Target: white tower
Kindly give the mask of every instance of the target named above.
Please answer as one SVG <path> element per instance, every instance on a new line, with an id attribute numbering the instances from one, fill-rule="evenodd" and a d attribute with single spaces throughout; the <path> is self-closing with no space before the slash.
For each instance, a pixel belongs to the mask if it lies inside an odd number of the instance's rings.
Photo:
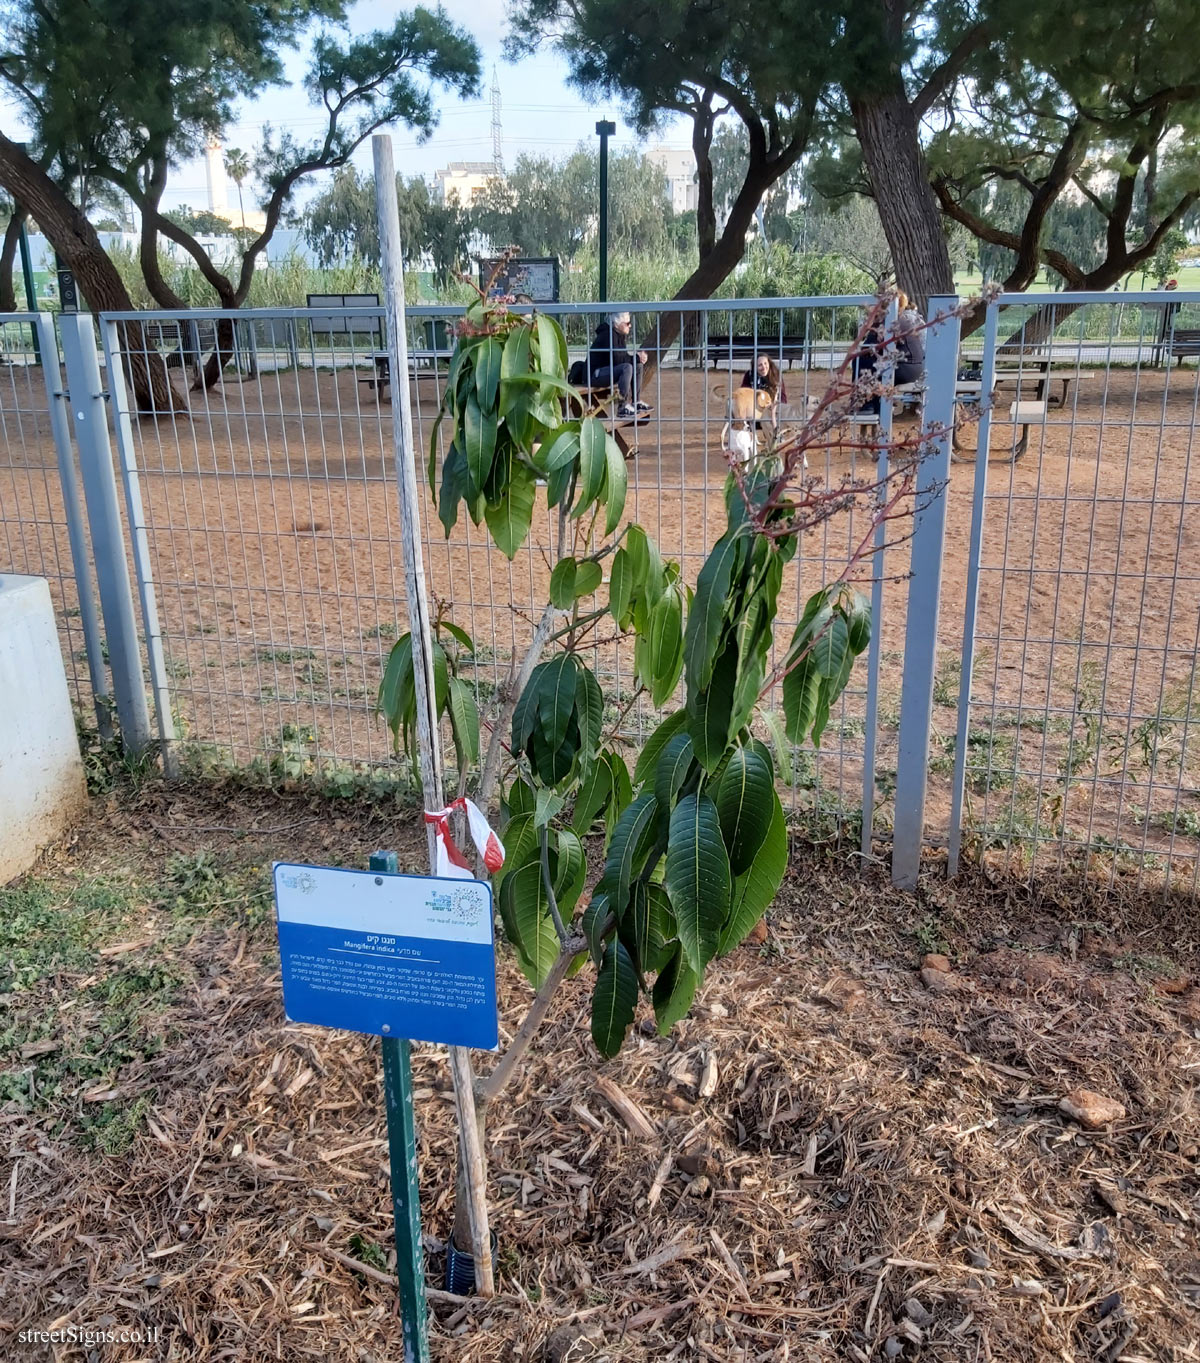
<path id="1" fill-rule="evenodd" d="M 222 149 L 219 140 L 213 138 L 206 146 L 205 152 L 208 211 L 225 217 L 228 211 L 226 175 L 222 157 Z"/>

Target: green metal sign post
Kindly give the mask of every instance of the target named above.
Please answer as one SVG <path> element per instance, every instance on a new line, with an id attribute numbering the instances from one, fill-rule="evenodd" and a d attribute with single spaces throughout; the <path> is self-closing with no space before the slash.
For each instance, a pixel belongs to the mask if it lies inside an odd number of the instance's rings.
<path id="1" fill-rule="evenodd" d="M 382 1037 L 382 1055 L 390 1160 L 390 1178 L 394 1217 L 397 1272 L 401 1299 L 404 1352 L 404 1363 L 430 1363 L 418 1176 L 418 1157 L 415 1127 L 409 1041 L 404 1038 Z M 369 870 L 384 874 L 396 874 L 398 867 L 396 852 L 380 851 L 370 855 Z"/>

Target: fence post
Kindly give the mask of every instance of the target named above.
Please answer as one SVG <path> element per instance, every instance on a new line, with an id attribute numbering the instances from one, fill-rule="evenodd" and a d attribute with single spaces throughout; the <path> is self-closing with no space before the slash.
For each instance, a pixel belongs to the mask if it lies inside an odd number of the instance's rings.
<path id="1" fill-rule="evenodd" d="M 113 465 L 92 315 L 62 313 L 59 322 L 67 381 L 67 395 L 73 418 L 80 459 L 80 467 L 116 705 L 123 745 L 132 754 L 141 754 L 153 741 L 150 722 Z"/>
<path id="2" fill-rule="evenodd" d="M 957 873 L 960 854 L 972 680 L 975 658 L 980 566 L 982 555 L 983 520 L 986 502 L 988 452 L 992 411 L 992 399 L 999 306 L 994 302 L 987 304 L 980 392 L 980 414 L 977 432 L 977 451 L 968 560 L 963 640 L 949 838 L 948 875 L 953 876 Z"/>
<path id="3" fill-rule="evenodd" d="M 958 316 L 946 316 L 958 305 L 956 296 L 937 296 L 929 299 L 930 324 L 926 338 L 926 384 L 923 423 L 926 432 L 937 432 L 927 440 L 917 479 L 917 510 L 914 516 L 902 683 L 892 869 L 892 882 L 901 889 L 917 886 L 922 846 L 937 641 L 938 613 L 943 563 L 951 437 L 954 415 L 960 324 Z"/>
<path id="4" fill-rule="evenodd" d="M 56 450 L 57 462 L 91 686 L 93 691 L 98 731 L 103 740 L 113 738 L 112 715 L 112 691 L 104 661 L 102 639 L 94 594 L 87 539 L 79 499 L 79 482 L 65 407 L 66 395 L 58 362 L 58 347 L 51 315 L 39 312 L 33 315 L 34 338 L 42 364 L 51 430 Z"/>
<path id="5" fill-rule="evenodd" d="M 113 426 L 116 434 L 128 524 L 145 636 L 147 657 L 165 774 L 170 777 L 177 775 L 178 763 L 174 745 L 176 736 L 170 698 L 170 692 L 152 572 L 148 534 L 138 475 L 128 395 L 121 366 L 121 350 L 118 322 L 101 322 Z"/>
<path id="6" fill-rule="evenodd" d="M 444 803 L 438 718 L 435 699 L 431 624 L 424 572 L 412 418 L 402 256 L 397 200 L 391 188 L 396 181 L 391 136 L 378 134 L 372 137 L 390 371 L 393 394 L 393 432 L 410 632 L 412 637 L 419 754 L 423 794 L 427 809 L 439 809 Z M 477 1290 L 484 1296 L 494 1295 L 494 1283 L 481 1134 L 477 1121 L 470 1052 L 464 1047 L 448 1048 L 461 1146 L 463 1152 Z M 436 863 L 433 827 L 427 828 L 431 871 Z"/>

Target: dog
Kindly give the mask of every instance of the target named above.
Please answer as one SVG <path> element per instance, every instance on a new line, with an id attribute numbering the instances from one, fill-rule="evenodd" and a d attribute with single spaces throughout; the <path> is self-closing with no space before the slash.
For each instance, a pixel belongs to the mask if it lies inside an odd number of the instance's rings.
<path id="1" fill-rule="evenodd" d="M 759 444 L 755 423 L 769 411 L 773 404 L 771 397 L 766 391 L 747 388 L 736 388 L 729 396 L 728 419 L 722 430 L 722 449 L 736 463 L 747 464 L 758 454 Z"/>

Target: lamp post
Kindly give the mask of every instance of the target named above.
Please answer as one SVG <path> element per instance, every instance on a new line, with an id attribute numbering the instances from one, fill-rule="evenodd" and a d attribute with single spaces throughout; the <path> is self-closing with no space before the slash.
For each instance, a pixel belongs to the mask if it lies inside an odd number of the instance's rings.
<path id="1" fill-rule="evenodd" d="M 607 302 L 607 250 L 608 228 L 608 138 L 616 133 L 616 123 L 601 120 L 596 123 L 596 131 L 600 138 L 599 175 L 599 302 Z"/>

